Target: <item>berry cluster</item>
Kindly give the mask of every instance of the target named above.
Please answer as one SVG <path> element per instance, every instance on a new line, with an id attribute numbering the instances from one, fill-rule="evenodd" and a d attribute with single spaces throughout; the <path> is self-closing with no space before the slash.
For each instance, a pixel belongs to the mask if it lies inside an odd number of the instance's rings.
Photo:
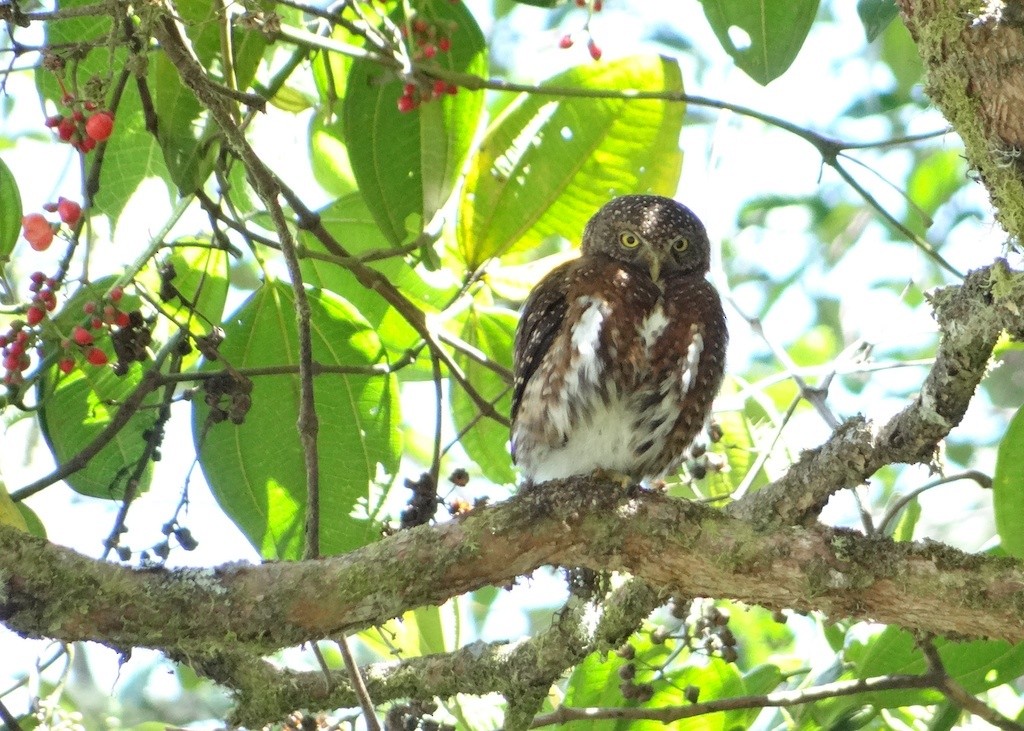
<path id="1" fill-rule="evenodd" d="M 594 40 L 589 31 L 589 20 L 581 31 L 587 35 L 587 50 L 593 60 L 598 61 L 602 56 L 602 50 Z M 591 14 L 600 12 L 603 8 L 603 4 L 602 0 L 574 0 L 577 6 L 583 8 L 589 6 Z M 571 48 L 574 44 L 574 34 L 565 34 L 559 39 L 558 46 L 563 49 Z"/>
<path id="2" fill-rule="evenodd" d="M 98 105 L 91 101 L 79 102 L 72 94 L 65 94 L 61 102 L 69 109 L 69 113 L 50 116 L 45 121 L 46 126 L 55 130 L 59 139 L 70 144 L 77 150 L 86 154 L 99 143 L 108 139 L 113 132 L 114 118 L 109 111 L 98 109 Z"/>
<path id="3" fill-rule="evenodd" d="M 412 19 L 408 26 L 402 29 L 403 36 L 411 36 L 414 60 L 432 60 L 440 53 L 449 53 L 453 44 L 450 35 L 455 29 L 454 23 L 448 29 L 440 29 L 439 25 L 432 24 L 423 17 L 417 16 Z M 397 103 L 399 111 L 404 113 L 414 111 L 420 104 L 449 95 L 455 95 L 458 91 L 456 84 L 437 79 L 427 84 L 406 83 Z"/>
<path id="4" fill-rule="evenodd" d="M 23 236 L 35 251 L 43 251 L 49 248 L 59 225 L 51 223 L 42 213 L 29 213 L 22 217 Z M 63 223 L 69 226 L 75 226 L 81 218 L 82 208 L 79 204 L 61 196 L 56 203 L 47 203 L 42 208 L 48 212 L 56 212 Z"/>
<path id="5" fill-rule="evenodd" d="M 63 356 L 58 362 L 58 366 L 62 372 L 69 373 L 76 367 L 75 350 L 82 355 L 87 363 L 97 366 L 107 365 L 109 359 L 106 353 L 96 345 L 94 332 L 113 327 L 121 329 L 127 328 L 131 322 L 131 314 L 121 310 L 118 305 L 124 295 L 121 287 L 115 287 L 110 293 L 108 302 L 104 303 L 92 300 L 86 302 L 83 306 L 83 312 L 88 318 L 85 325 L 78 325 L 73 328 L 70 338 L 64 339 L 61 344 Z"/>

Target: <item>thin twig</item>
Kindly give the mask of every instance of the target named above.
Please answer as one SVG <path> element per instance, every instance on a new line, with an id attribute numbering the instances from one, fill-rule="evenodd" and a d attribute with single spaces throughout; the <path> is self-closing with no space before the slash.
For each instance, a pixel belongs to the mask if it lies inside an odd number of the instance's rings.
<path id="1" fill-rule="evenodd" d="M 358 697 L 368 731 L 381 731 L 375 712 L 374 704 L 369 694 L 362 675 L 355 661 L 345 636 L 342 636 L 336 641 L 352 683 L 352 687 Z"/>

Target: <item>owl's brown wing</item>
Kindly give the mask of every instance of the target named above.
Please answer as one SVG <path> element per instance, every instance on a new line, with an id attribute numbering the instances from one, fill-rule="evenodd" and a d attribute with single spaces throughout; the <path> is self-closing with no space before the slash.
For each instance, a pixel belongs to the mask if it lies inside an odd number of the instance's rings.
<path id="1" fill-rule="evenodd" d="M 550 272 L 532 292 L 524 304 L 514 343 L 513 351 L 515 379 L 513 385 L 511 420 L 515 422 L 526 385 L 536 371 L 563 324 L 568 308 L 567 294 L 571 280 L 570 271 L 576 264 L 575 260 L 563 264 Z"/>

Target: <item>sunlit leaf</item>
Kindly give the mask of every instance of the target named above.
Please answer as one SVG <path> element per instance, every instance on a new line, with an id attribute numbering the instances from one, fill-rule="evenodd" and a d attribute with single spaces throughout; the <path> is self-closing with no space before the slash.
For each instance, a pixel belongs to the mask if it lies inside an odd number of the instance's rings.
<path id="1" fill-rule="evenodd" d="M 790 66 L 803 45 L 817 12 L 818 0 L 702 0 L 706 17 L 723 48 L 743 71 L 760 84 L 765 85 L 783 74 Z"/>
<path id="2" fill-rule="evenodd" d="M 12 500 L 3 482 L 0 482 L 0 525 L 7 525 L 24 532 L 28 532 L 28 526 L 24 517 L 16 505 Z"/>
<path id="3" fill-rule="evenodd" d="M 334 292 L 350 302 L 372 326 L 393 359 L 400 357 L 420 339 L 420 335 L 412 328 L 404 317 L 375 290 L 368 289 L 343 265 L 311 257 L 302 261 L 303 278 L 306 282 Z M 393 252 L 394 248 L 381 231 L 360 194 L 351 194 L 340 198 L 319 212 L 324 228 L 354 256 Z M 438 272 L 428 280 L 420 268 L 414 268 L 396 251 L 393 256 L 368 263 L 369 267 L 381 272 L 404 296 L 425 312 L 435 312 L 448 303 L 457 291 L 457 283 L 445 272 Z M 311 251 L 326 253 L 324 247 L 313 237 L 304 233 L 301 239 Z"/>
<path id="4" fill-rule="evenodd" d="M 3 203 L 0 207 L 0 264 L 6 261 L 16 245 L 21 228 L 21 220 L 23 213 L 21 197 L 17 182 L 10 168 L 0 158 L 0 199 Z"/>
<path id="5" fill-rule="evenodd" d="M 241 425 L 226 422 L 210 426 L 210 409 L 199 397 L 194 401 L 193 434 L 206 478 L 222 508 L 264 557 L 296 559 L 301 555 L 306 497 L 306 470 L 297 429 L 299 384 L 297 375 L 254 376 L 250 409 Z M 394 475 L 400 452 L 396 388 L 393 375 L 330 374 L 316 376 L 314 386 L 319 429 L 320 519 L 321 554 L 343 553 L 378 538 L 381 531 L 376 519 L 382 492 L 376 482 Z M 218 362 L 205 364 L 206 370 L 220 370 L 225 362 L 236 368 L 298 365 L 297 341 L 293 291 L 282 283 L 267 283 L 228 319 Z M 369 324 L 348 303 L 327 292 L 310 291 L 309 296 L 314 361 L 326 366 L 351 366 L 367 368 L 383 363 L 383 348 Z"/>
<path id="6" fill-rule="evenodd" d="M 553 234 L 578 242 L 586 222 L 599 207 L 616 195 L 651 192 L 670 196 L 676 193 L 682 158 L 678 142 L 685 106 L 682 102 L 627 98 L 630 91 L 659 92 L 682 92 L 681 74 L 676 62 L 657 56 L 637 56 L 610 62 L 594 63 L 574 68 L 548 80 L 542 86 L 553 88 L 596 89 L 624 92 L 621 97 L 598 99 L 559 95 L 521 94 L 492 125 L 471 164 L 460 202 L 458 248 L 469 268 L 514 249 L 529 249 Z"/>
<path id="7" fill-rule="evenodd" d="M 115 122 L 112 134 L 106 145 L 97 194 L 92 202 L 95 209 L 116 221 L 128 200 L 145 178 L 156 177 L 171 182 L 159 144 L 153 135 L 145 129 L 145 116 L 138 88 L 131 71 L 126 46 L 117 46 L 112 52 L 108 43 L 111 21 L 111 15 L 86 15 L 75 17 L 69 13 L 67 17 L 47 25 L 47 43 L 52 47 L 82 47 L 90 49 L 77 65 L 78 78 L 83 82 L 92 77 L 107 78 L 113 69 L 114 77 L 123 72 L 128 73 L 128 80 L 115 113 Z M 41 63 L 36 69 L 36 83 L 42 97 L 50 102 L 50 108 L 55 112 L 68 115 L 71 111 L 60 103 L 65 93 L 52 72 Z M 65 11 L 91 4 L 91 0 L 68 0 L 61 3 L 61 10 Z M 96 160 L 95 152 L 86 156 L 87 163 Z M 102 105 L 108 100 L 93 100 Z"/>
<path id="8" fill-rule="evenodd" d="M 134 362 L 123 376 L 116 375 L 112 367 L 87 365 L 81 349 L 72 345 L 67 354 L 76 360 L 76 368 L 67 374 L 62 374 L 55 362 L 41 374 L 37 389 L 40 406 L 39 415 L 41 430 L 57 464 L 64 464 L 95 440 L 118 414 L 120 406 L 142 381 L 143 365 Z M 123 497 L 128 477 L 138 477 L 136 492 L 148 489 L 152 465 L 140 465 L 139 461 L 146 449 L 147 437 L 159 415 L 155 407 L 162 395 L 154 391 L 146 397 L 136 412 L 108 443 L 81 469 L 64 479 L 75 492 L 99 498 L 116 499 Z M 88 301 L 98 301 L 115 282 L 110 276 L 81 289 L 66 304 L 52 324 L 61 332 L 69 334 L 74 326 L 84 322 L 83 305 Z M 103 350 L 113 363 L 115 356 L 109 335 L 103 330 L 94 330 L 95 346 Z M 126 295 L 119 305 L 126 311 L 136 309 L 140 303 L 137 298 Z"/>
<path id="9" fill-rule="evenodd" d="M 352 169 L 369 209 L 388 240 L 397 244 L 406 240 L 430 220 L 451 194 L 475 133 L 483 102 L 483 93 L 459 89 L 456 94 L 444 94 L 441 98 L 421 101 L 415 110 L 399 112 L 398 103 L 405 83 L 373 61 L 357 58 L 352 65 L 343 104 L 345 140 Z M 483 75 L 486 71 L 483 36 L 473 17 L 462 3 L 421 1 L 409 3 L 418 18 L 439 29 L 450 39 L 450 52 L 438 51 L 432 62 L 442 69 Z M 416 90 L 418 95 L 432 95 L 432 87 Z M 394 20 L 401 26 L 408 22 L 399 14 Z M 416 224 L 410 231 L 410 221 Z"/>
<path id="10" fill-rule="evenodd" d="M 1021 527 L 1024 516 L 1024 406 L 1014 416 L 1000 442 L 997 454 L 995 472 L 993 478 L 993 503 L 996 525 L 1002 547 L 1010 555 L 1024 559 L 1024 532 Z"/>
<path id="11" fill-rule="evenodd" d="M 168 317 L 174 330 L 183 325 L 196 335 L 208 334 L 214 327 L 220 327 L 228 291 L 228 253 L 222 249 L 215 248 L 210 241 L 184 238 L 174 242 L 171 254 L 151 263 L 140 275 L 140 280 L 154 296 L 162 312 Z"/>
<path id="12" fill-rule="evenodd" d="M 497 484 L 510 484 L 515 482 L 515 476 L 507 443 L 509 436 L 508 428 L 487 417 L 481 417 L 479 408 L 462 388 L 453 385 L 449 392 L 453 419 L 463 448 L 487 479 Z M 473 306 L 467 311 L 460 336 L 462 340 L 498 366 L 510 371 L 512 366 L 512 346 L 518 319 L 515 313 L 505 309 Z M 465 373 L 469 381 L 483 398 L 493 403 L 499 413 L 508 415 L 511 407 L 511 384 L 493 370 L 462 353 L 456 353 L 456 361 Z"/>

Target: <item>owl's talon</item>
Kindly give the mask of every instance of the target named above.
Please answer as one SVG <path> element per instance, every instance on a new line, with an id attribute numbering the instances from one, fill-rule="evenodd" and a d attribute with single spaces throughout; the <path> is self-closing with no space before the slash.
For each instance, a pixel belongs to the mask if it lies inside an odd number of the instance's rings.
<path id="1" fill-rule="evenodd" d="M 602 469 L 595 470 L 593 474 L 596 479 L 618 482 L 623 490 L 628 490 L 639 485 L 639 481 L 627 474 L 616 470 L 600 468 Z"/>

